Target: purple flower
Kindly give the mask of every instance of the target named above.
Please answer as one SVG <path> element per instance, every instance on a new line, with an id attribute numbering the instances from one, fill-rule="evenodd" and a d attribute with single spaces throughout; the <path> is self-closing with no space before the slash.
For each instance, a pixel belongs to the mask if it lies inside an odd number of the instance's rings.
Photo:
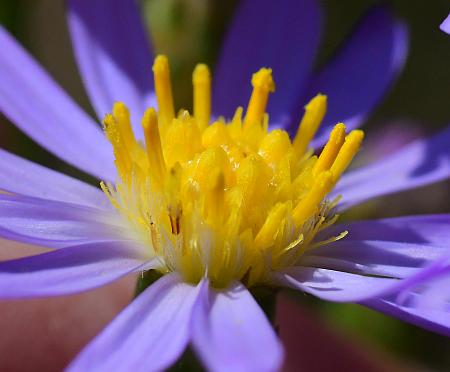
<path id="1" fill-rule="evenodd" d="M 450 13 L 445 20 L 441 23 L 440 28 L 443 31 L 449 34 L 450 34 Z"/>
<path id="2" fill-rule="evenodd" d="M 68 369 L 161 370 L 173 364 L 190 342 L 206 367 L 212 370 L 277 370 L 283 361 L 283 350 L 268 320 L 247 289 L 254 285 L 289 286 L 330 301 L 360 303 L 443 334 L 449 334 L 448 300 L 443 286 L 449 269 L 450 215 L 418 216 L 335 224 L 335 204 L 340 211 L 378 196 L 422 186 L 450 176 L 450 129 L 425 140 L 418 140 L 376 163 L 340 177 L 360 146 L 363 132 L 354 129 L 344 140 L 345 127 L 335 122 L 345 121 L 349 130 L 357 127 L 381 98 L 402 65 L 407 45 L 404 28 L 382 7 L 366 16 L 341 52 L 322 70 L 312 75 L 311 68 L 319 38 L 321 13 L 315 1 L 286 1 L 283 7 L 272 1 L 244 1 L 239 8 L 224 47 L 215 78 L 213 113 L 231 117 L 235 108 L 251 99 L 244 119 L 239 109 L 230 124 L 221 119 L 207 127 L 210 118 L 209 71 L 201 64 L 194 73 L 194 118 L 185 111 L 174 117 L 167 60 L 159 55 L 154 63 L 155 95 L 149 71 L 152 55 L 134 3 L 117 0 L 69 1 L 69 25 L 82 77 L 100 119 L 104 119 L 106 138 L 98 127 L 2 28 L 0 36 L 3 51 L 0 55 L 0 109 L 29 136 L 62 159 L 104 181 L 101 190 L 0 150 L 0 189 L 8 192 L 0 195 L 0 234 L 4 238 L 54 248 L 48 253 L 0 263 L 0 297 L 9 298 L 64 295 L 94 288 L 130 274 L 155 269 L 164 275 L 141 294 L 77 357 Z M 312 97 L 292 144 L 283 130 L 266 131 L 265 103 L 274 86 L 270 69 L 262 69 L 253 76 L 253 94 L 244 83 L 260 66 L 272 66 L 278 93 L 268 105 L 272 128 L 283 127 L 294 133 L 298 110 Z M 323 118 L 323 125 L 310 145 L 319 148 L 331 137 L 318 159 L 305 149 Z M 326 98 L 317 92 L 327 93 L 329 104 L 325 118 Z M 146 107 L 157 105 L 158 113 Z"/>

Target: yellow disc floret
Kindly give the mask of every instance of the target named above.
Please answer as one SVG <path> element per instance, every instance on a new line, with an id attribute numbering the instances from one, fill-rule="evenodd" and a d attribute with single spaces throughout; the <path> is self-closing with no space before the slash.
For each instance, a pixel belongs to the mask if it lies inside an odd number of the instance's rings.
<path id="1" fill-rule="evenodd" d="M 271 70 L 264 68 L 254 74 L 252 79 L 253 91 L 244 117 L 242 108 L 238 108 L 230 122 L 220 118 L 211 123 L 211 77 L 207 66 L 202 64 L 196 67 L 193 74 L 194 98 L 193 115 L 183 109 L 175 117 L 168 59 L 158 55 L 153 66 L 158 109 L 150 108 L 144 113 L 142 121 L 145 143 L 137 141 L 133 133 L 128 110 L 122 103 L 115 103 L 111 114 L 105 117 L 104 130 L 113 147 L 118 175 L 116 185 L 102 183 L 102 188 L 129 226 L 134 238 L 147 247 L 150 255 L 160 260 L 160 272 L 177 271 L 189 282 L 195 283 L 207 276 L 214 287 L 224 287 L 234 280 L 239 280 L 250 286 L 264 282 L 270 272 L 296 265 L 307 249 L 339 239 L 346 234 L 321 242 L 314 241 L 316 234 L 337 220 L 332 210 L 337 201 L 326 198 L 359 149 L 364 134 L 356 129 L 346 136 L 344 124 L 340 123 L 335 126 L 325 147 L 318 158 L 308 147 L 326 113 L 326 97 L 319 94 L 308 103 L 293 142 L 284 130 L 268 130 L 268 116 L 265 112 L 269 95 L 275 88 Z"/>

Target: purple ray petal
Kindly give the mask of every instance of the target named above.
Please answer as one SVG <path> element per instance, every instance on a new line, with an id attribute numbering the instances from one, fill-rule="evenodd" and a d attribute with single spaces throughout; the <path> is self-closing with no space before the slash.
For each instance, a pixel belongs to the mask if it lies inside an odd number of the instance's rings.
<path id="1" fill-rule="evenodd" d="M 106 212 L 91 208 L 78 205 L 23 196 L 5 195 L 0 195 L 0 236 L 7 239 L 45 247 L 58 248 L 89 242 L 115 239 L 122 240 L 125 236 L 124 227 L 120 226 L 120 221 L 113 210 Z"/>
<path id="2" fill-rule="evenodd" d="M 424 290 L 422 290 L 421 296 L 416 301 L 417 307 L 421 309 L 427 310 L 431 310 L 446 311 L 450 317 L 450 291 L 447 289 L 450 288 L 450 266 L 447 266 L 446 270 L 440 275 L 426 283 L 428 287 Z M 405 298 L 404 294 L 401 298 Z"/>
<path id="3" fill-rule="evenodd" d="M 267 0 L 246 0 L 241 3 L 237 11 L 224 44 L 215 74 L 213 104 L 214 113 L 231 117 L 237 107 L 247 105 L 252 88 L 250 83 L 252 74 L 262 67 L 269 67 L 273 69 L 273 74 L 276 86 L 276 93 L 270 97 L 268 111 L 272 122 L 285 122 L 298 98 L 304 92 L 306 81 L 309 75 L 320 37 L 321 11 L 317 0 L 287 0 L 281 4 L 275 1 Z"/>
<path id="4" fill-rule="evenodd" d="M 119 101 L 124 102 L 131 111 L 132 120 L 137 133 L 141 132 L 141 117 L 146 107 L 151 104 L 152 89 L 153 85 L 151 68 L 153 61 L 153 54 L 146 34 L 146 30 L 141 18 L 135 1 L 111 0 L 95 0 L 87 1 L 69 0 L 68 21 L 76 57 L 85 86 L 99 118 L 102 119 L 107 113 L 111 112 L 114 102 Z"/>
<path id="5" fill-rule="evenodd" d="M 443 31 L 449 34 L 450 34 L 450 13 L 445 20 L 441 23 L 440 28 Z"/>
<path id="6" fill-rule="evenodd" d="M 450 233 L 449 229 L 450 215 L 432 215 L 395 218 L 382 220 L 366 221 L 336 225 L 325 231 L 318 236 L 318 241 L 337 235 L 343 231 L 349 231 L 348 235 L 342 240 L 308 251 L 302 259 L 302 265 L 326 268 L 334 270 L 346 271 L 368 275 L 388 276 L 398 278 L 403 278 L 414 273 L 439 258 L 450 254 Z"/>
<path id="7" fill-rule="evenodd" d="M 102 286 L 144 266 L 148 266 L 142 253 L 133 247 L 125 245 L 121 242 L 107 241 L 79 245 L 45 253 L 39 255 L 17 259 L 9 261 L 0 262 L 0 298 L 22 298 L 52 296 L 71 294 Z"/>
<path id="8" fill-rule="evenodd" d="M 404 65 L 408 48 L 408 37 L 404 24 L 396 20 L 387 7 L 376 7 L 364 18 L 348 41 L 331 62 L 324 67 L 313 80 L 304 99 L 308 100 L 318 93 L 322 93 L 328 95 L 328 110 L 323 123 L 317 136 L 313 143 L 314 147 L 318 147 L 326 141 L 332 127 L 338 122 L 344 122 L 348 129 L 353 129 L 360 125 L 370 112 L 381 100 Z M 299 102 L 299 110 L 305 102 Z M 297 118 L 295 118 L 293 125 L 297 126 Z"/>
<path id="9" fill-rule="evenodd" d="M 245 287 L 238 282 L 226 290 L 220 291 L 209 289 L 206 285 L 203 289 L 204 293 L 194 309 L 193 316 L 193 342 L 196 350 L 206 367 L 212 371 L 275 371 L 279 369 L 283 360 L 283 349 L 272 327 L 259 306 Z"/>
<path id="10" fill-rule="evenodd" d="M 449 253 L 450 249 L 442 247 L 423 244 L 401 243 L 397 242 L 364 240 L 344 240 L 326 246 L 315 249 L 305 255 L 301 262 L 305 265 L 359 273 L 366 275 L 379 275 L 397 278 L 402 278 L 417 272 L 420 268 L 434 260 Z"/>
<path id="11" fill-rule="evenodd" d="M 423 244 L 428 244 L 442 246 L 450 246 L 450 214 L 437 214 L 435 215 L 426 215 L 406 216 L 374 220 L 358 221 L 333 225 L 318 236 L 318 240 L 337 235 L 343 231 L 349 231 L 349 233 L 342 242 L 349 240 L 374 240 L 404 243 Z"/>
<path id="12" fill-rule="evenodd" d="M 363 305 L 386 314 L 400 319 L 437 333 L 442 334 L 446 336 L 450 336 L 450 316 L 449 312 L 435 311 L 431 311 L 428 309 L 422 309 L 398 304 L 394 301 L 395 296 L 391 296 L 387 298 L 381 298 L 363 302 Z"/>
<path id="13" fill-rule="evenodd" d="M 0 27 L 0 44 L 2 48 L 0 55 L 0 110 L 25 133 L 49 151 L 69 163 L 95 176 L 105 180 L 115 180 L 115 171 L 112 151 L 108 142 L 100 129 L 90 117 L 80 109 L 62 89 L 49 76 L 33 59 L 7 32 L 4 28 Z"/>
<path id="14" fill-rule="evenodd" d="M 323 299 L 338 302 L 360 302 L 400 293 L 411 288 L 414 288 L 432 278 L 441 270 L 440 266 L 432 264 L 427 267 L 417 271 L 413 274 L 404 279 L 397 279 L 373 276 L 366 276 L 348 272 L 325 269 L 321 268 L 297 266 L 289 268 L 280 273 L 274 274 L 273 278 L 278 284 L 301 290 Z"/>
<path id="15" fill-rule="evenodd" d="M 375 297 L 385 292 L 387 288 L 395 287 L 398 283 L 398 279 L 387 278 L 371 277 L 338 271 L 319 268 L 298 266 L 290 268 L 282 273 L 277 274 L 276 280 L 279 284 L 304 291 L 322 299 L 330 301 L 343 302 L 353 302 Z"/>
<path id="16" fill-rule="evenodd" d="M 422 280 L 418 281 L 413 285 L 400 292 L 362 302 L 361 304 L 419 326 L 450 337 L 450 308 L 448 286 L 450 282 L 450 255 L 447 258 L 434 262 L 427 270 L 423 270 Z"/>
<path id="17" fill-rule="evenodd" d="M 48 199 L 61 201 L 93 207 L 105 209 L 110 209 L 110 204 L 103 192 L 99 189 L 78 180 L 39 165 L 14 155 L 0 149 L 0 190 L 44 199 Z"/>
<path id="18" fill-rule="evenodd" d="M 344 175 L 330 196 L 343 195 L 343 202 L 339 204 L 339 209 L 344 210 L 352 206 L 373 198 L 404 190 L 415 188 L 446 179 L 450 176 L 450 127 L 430 138 L 416 141 L 397 152 L 375 163 Z"/>
<path id="19" fill-rule="evenodd" d="M 199 295 L 199 291 L 202 285 L 195 287 L 181 282 L 179 277 L 175 274 L 168 274 L 153 284 L 140 295 L 101 333 L 82 351 L 69 367 L 68 371 L 108 370 L 121 371 L 162 371 L 174 363 L 184 350 L 189 340 L 190 334 L 189 326 L 191 318 L 192 309 Z"/>

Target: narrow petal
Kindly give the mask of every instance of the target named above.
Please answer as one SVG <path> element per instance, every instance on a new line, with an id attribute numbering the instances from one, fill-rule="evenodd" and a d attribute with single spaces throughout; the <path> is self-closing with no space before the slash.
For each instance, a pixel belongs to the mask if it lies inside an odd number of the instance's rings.
<path id="1" fill-rule="evenodd" d="M 0 55 L 0 111 L 5 115 L 30 137 L 55 155 L 69 163 L 101 179 L 112 181 L 115 177 L 115 171 L 112 152 L 109 144 L 100 129 L 92 119 L 76 105 L 62 89 L 7 32 L 4 28 L 0 27 L 0 43 L 3 51 Z"/>
<path id="2" fill-rule="evenodd" d="M 218 291 L 204 287 L 204 292 L 196 306 L 193 313 L 193 341 L 196 351 L 209 371 L 275 371 L 280 368 L 283 360 L 283 349 L 273 329 L 262 310 L 245 287 L 238 283 L 223 291 Z"/>
<path id="3" fill-rule="evenodd" d="M 441 23 L 440 28 L 443 31 L 449 34 L 450 34 L 450 13 L 445 20 Z"/>
<path id="4" fill-rule="evenodd" d="M 390 10 L 385 7 L 376 7 L 361 21 L 353 34 L 338 53 L 318 74 L 313 80 L 304 99 L 308 100 L 318 93 L 322 93 L 328 95 L 328 110 L 314 144 L 316 148 L 325 142 L 332 127 L 338 122 L 344 122 L 348 129 L 354 129 L 362 123 L 370 112 L 382 99 L 403 67 L 406 58 L 408 47 L 408 37 L 404 24 L 395 19 Z M 304 102 L 299 102 L 300 109 Z"/>
<path id="5" fill-rule="evenodd" d="M 124 102 L 130 109 L 133 123 L 138 133 L 142 133 L 140 124 L 145 108 L 151 104 L 152 88 L 153 86 L 151 68 L 153 61 L 153 54 L 146 34 L 146 30 L 139 14 L 136 1 L 110 0 L 94 0 L 88 1 L 70 0 L 68 10 L 68 23 L 77 62 L 86 88 L 99 119 L 103 119 L 106 113 L 111 112 L 114 102 L 119 101 Z"/>
<path id="6" fill-rule="evenodd" d="M 397 278 L 403 278 L 415 273 L 422 267 L 430 262 L 443 256 L 450 251 L 449 249 L 437 246 L 422 244 L 418 244 L 371 240 L 350 240 L 337 242 L 326 247 L 321 247 L 307 254 L 302 260 L 302 265 L 305 265 L 359 273 L 365 275 L 376 275 L 387 276 Z"/>
<path id="7" fill-rule="evenodd" d="M 277 282 L 282 285 L 304 291 L 325 300 L 339 302 L 349 302 L 362 301 L 366 299 L 372 298 L 384 293 L 388 289 L 395 288 L 398 284 L 398 279 L 371 277 L 344 272 L 319 268 L 298 266 L 291 268 L 282 273 L 277 275 Z"/>
<path id="8" fill-rule="evenodd" d="M 174 363 L 184 350 L 189 340 L 190 334 L 189 328 L 192 310 L 202 285 L 195 287 L 181 282 L 179 277 L 174 274 L 168 274 L 153 284 L 140 295 L 82 351 L 69 367 L 68 371 L 106 370 L 123 371 L 160 371 L 164 370 Z"/>
<path id="9" fill-rule="evenodd" d="M 378 298 L 368 301 L 362 302 L 363 305 L 396 318 L 416 325 L 434 332 L 442 334 L 446 336 L 450 336 L 450 316 L 449 312 L 435 311 L 431 311 L 428 309 L 422 309 L 411 306 L 404 305 L 396 303 L 394 294 L 386 298 Z"/>
<path id="10" fill-rule="evenodd" d="M 74 246 L 33 256 L 8 261 L 0 262 L 0 298 L 24 298 L 63 295 L 75 293 L 102 286 L 142 267 L 147 266 L 141 253 L 135 249 L 120 242 L 109 241 Z"/>
<path id="11" fill-rule="evenodd" d="M 114 211 L 103 212 L 97 209 L 61 202 L 22 196 L 6 195 L 0 194 L 0 236 L 7 239 L 52 248 L 59 248 L 89 242 L 116 239 L 124 239 L 125 233 L 120 225 L 116 223 Z"/>
<path id="12" fill-rule="evenodd" d="M 397 278 L 403 278 L 415 273 L 423 267 L 442 257 L 450 254 L 450 233 L 449 229 L 450 215 L 432 215 L 395 218 L 382 220 L 364 221 L 337 225 L 325 231 L 317 239 L 321 240 L 336 235 L 344 231 L 349 231 L 348 235 L 342 240 L 308 251 L 302 259 L 302 265 L 318 267 L 367 275 L 387 276 Z"/>
<path id="13" fill-rule="evenodd" d="M 349 231 L 349 233 L 342 242 L 348 241 L 369 240 L 388 241 L 392 242 L 434 245 L 441 246 L 450 246 L 450 214 L 438 214 L 434 215 L 426 215 L 406 216 L 374 220 L 369 220 L 338 224 L 326 229 L 318 238 L 321 239 L 336 235 L 344 231 Z"/>
<path id="14" fill-rule="evenodd" d="M 304 291 L 325 300 L 340 302 L 361 302 L 383 297 L 393 294 L 398 294 L 416 287 L 421 284 L 434 277 L 441 268 L 434 264 L 432 264 L 403 279 L 398 279 L 373 276 L 367 276 L 341 271 L 331 270 L 320 268 L 298 266 L 290 268 L 280 273 L 274 275 L 274 280 L 279 284 Z"/>
<path id="15" fill-rule="evenodd" d="M 322 14 L 317 0 L 287 0 L 281 4 L 275 1 L 267 0 L 246 0 L 241 3 L 237 11 L 230 28 L 221 53 L 215 75 L 214 103 L 213 108 L 216 113 L 230 118 L 237 107 L 247 105 L 252 88 L 250 83 L 251 75 L 262 67 L 272 68 L 277 92 L 270 98 L 268 111 L 272 122 L 286 122 L 299 96 L 303 94 L 319 42 Z"/>
<path id="16" fill-rule="evenodd" d="M 110 204 L 104 194 L 101 190 L 78 180 L 39 165 L 19 157 L 0 149 L 0 190 L 8 192 L 46 199 L 56 200 L 98 208 L 109 208 Z"/>
<path id="17" fill-rule="evenodd" d="M 428 282 L 426 290 L 422 290 L 422 293 L 419 299 L 416 300 L 417 307 L 424 310 L 433 310 L 444 311 L 448 313 L 448 316 L 450 316 L 450 292 L 447 290 L 450 286 L 450 266 L 447 266 L 446 270 L 442 274 L 437 276 Z"/>
<path id="18" fill-rule="evenodd" d="M 415 188 L 443 180 L 450 177 L 450 126 L 443 131 L 427 139 L 416 141 L 393 154 L 375 163 L 344 175 L 332 193 L 331 197 L 342 195 L 343 200 L 338 207 L 344 210 L 352 206 L 373 198 L 401 191 Z"/>
<path id="19" fill-rule="evenodd" d="M 409 287 L 398 293 L 388 295 L 362 302 L 362 304 L 379 311 L 419 326 L 450 337 L 450 311 L 448 286 L 450 282 L 450 255 L 444 259 L 434 262 L 426 271 L 430 274 L 422 275 L 422 280 L 418 281 Z"/>

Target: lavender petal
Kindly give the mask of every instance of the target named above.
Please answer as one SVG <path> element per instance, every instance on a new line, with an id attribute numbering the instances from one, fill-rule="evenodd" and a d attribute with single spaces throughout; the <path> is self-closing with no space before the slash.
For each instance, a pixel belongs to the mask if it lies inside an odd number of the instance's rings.
<path id="1" fill-rule="evenodd" d="M 259 306 L 248 291 L 243 285 L 236 283 L 226 290 L 220 291 L 209 289 L 206 285 L 203 289 L 204 293 L 200 298 L 194 309 L 192 325 L 193 329 L 193 343 L 196 350 L 206 367 L 212 371 L 274 371 L 280 369 L 283 359 L 283 349 L 272 327 Z"/>
<path id="2" fill-rule="evenodd" d="M 329 133 L 334 125 L 339 122 L 344 122 L 349 130 L 359 126 L 366 118 L 370 112 L 382 99 L 403 67 L 406 58 L 408 47 L 408 36 L 404 24 L 395 19 L 389 8 L 380 6 L 373 9 L 362 20 L 344 46 L 339 52 L 318 74 L 309 86 L 307 95 L 301 99 L 306 101 L 319 93 L 328 95 L 328 110 L 317 136 L 313 143 L 314 147 L 320 147 L 328 138 Z M 293 127 L 298 124 L 294 117 Z M 297 105 L 301 108 L 303 101 Z"/>
<path id="3" fill-rule="evenodd" d="M 276 87 L 276 94 L 270 96 L 268 110 L 271 123 L 277 122 L 279 126 L 286 123 L 299 96 L 303 95 L 318 45 L 320 37 L 321 23 L 321 10 L 317 0 L 288 0 L 281 4 L 270 0 L 247 0 L 242 2 L 237 10 L 225 41 L 214 76 L 214 101 L 213 108 L 217 115 L 224 115 L 230 118 L 238 106 L 246 106 L 248 102 L 252 88 L 250 82 L 252 74 L 262 67 L 272 68 Z"/>
<path id="4" fill-rule="evenodd" d="M 95 110 L 100 120 L 111 111 L 114 103 L 118 101 L 125 103 L 130 110 L 132 122 L 135 128 L 135 133 L 141 136 L 141 117 L 148 106 L 155 104 L 153 99 L 151 66 L 153 62 L 153 55 L 143 22 L 140 16 L 136 1 L 110 0 L 94 0 L 88 1 L 70 0 L 68 7 L 68 23 L 76 58 L 82 78 Z"/>
<path id="5" fill-rule="evenodd" d="M 4 28 L 0 27 L 0 44 L 2 48 L 0 55 L 0 110 L 25 133 L 49 151 L 63 160 L 101 179 L 108 180 L 114 180 L 116 174 L 110 145 L 100 129 L 90 117 L 78 107 L 62 89 L 8 33 Z"/>
<path id="6" fill-rule="evenodd" d="M 115 239 L 124 239 L 125 233 L 119 219 L 115 218 L 115 211 L 104 212 L 97 209 L 61 202 L 22 196 L 0 195 L 0 236 L 7 239 L 50 248 L 58 248 L 76 245 L 88 242 L 101 241 Z"/>
<path id="7" fill-rule="evenodd" d="M 397 278 L 404 278 L 415 273 L 425 266 L 440 258 L 450 254 L 450 233 L 448 228 L 450 221 L 450 215 L 426 215 L 424 216 L 414 216 L 339 224 L 326 230 L 317 237 L 319 241 L 339 234 L 344 231 L 349 231 L 348 235 L 342 240 L 308 251 L 302 259 L 302 265 L 318 267 L 367 275 L 385 276 Z"/>
<path id="8" fill-rule="evenodd" d="M 142 267 L 149 267 L 142 252 L 121 242 L 107 241 L 74 246 L 29 257 L 6 261 L 0 263 L 0 298 L 26 298 L 65 295 L 80 292 L 102 286 Z"/>
<path id="9" fill-rule="evenodd" d="M 442 270 L 441 264 L 437 264 L 433 263 L 411 275 L 403 279 L 361 275 L 350 272 L 331 270 L 320 268 L 298 266 L 289 268 L 281 272 L 273 275 L 274 280 L 279 284 L 304 291 L 322 299 L 338 302 L 362 302 L 399 294 L 417 287 L 437 276 Z"/>
<path id="10" fill-rule="evenodd" d="M 110 204 L 102 191 L 83 182 L 39 165 L 19 157 L 0 149 L 0 182 L 0 190 L 8 192 L 46 199 L 62 201 L 102 209 L 110 209 Z"/>
<path id="11" fill-rule="evenodd" d="M 450 13 L 445 20 L 441 23 L 440 28 L 440 29 L 448 34 L 450 34 Z"/>
<path id="12" fill-rule="evenodd" d="M 89 343 L 68 368 L 70 372 L 91 370 L 138 371 L 160 371 L 167 368 L 176 361 L 187 345 L 190 335 L 190 324 L 192 309 L 200 291 L 201 285 L 196 287 L 183 283 L 176 274 L 168 274 L 153 284 L 140 295 L 101 332 L 93 341 Z"/>
<path id="13" fill-rule="evenodd" d="M 446 336 L 450 336 L 450 311 L 448 286 L 450 282 L 450 255 L 445 258 L 437 261 L 421 272 L 422 279 L 400 292 L 368 300 L 361 303 L 363 305 L 432 331 L 442 334 Z"/>

